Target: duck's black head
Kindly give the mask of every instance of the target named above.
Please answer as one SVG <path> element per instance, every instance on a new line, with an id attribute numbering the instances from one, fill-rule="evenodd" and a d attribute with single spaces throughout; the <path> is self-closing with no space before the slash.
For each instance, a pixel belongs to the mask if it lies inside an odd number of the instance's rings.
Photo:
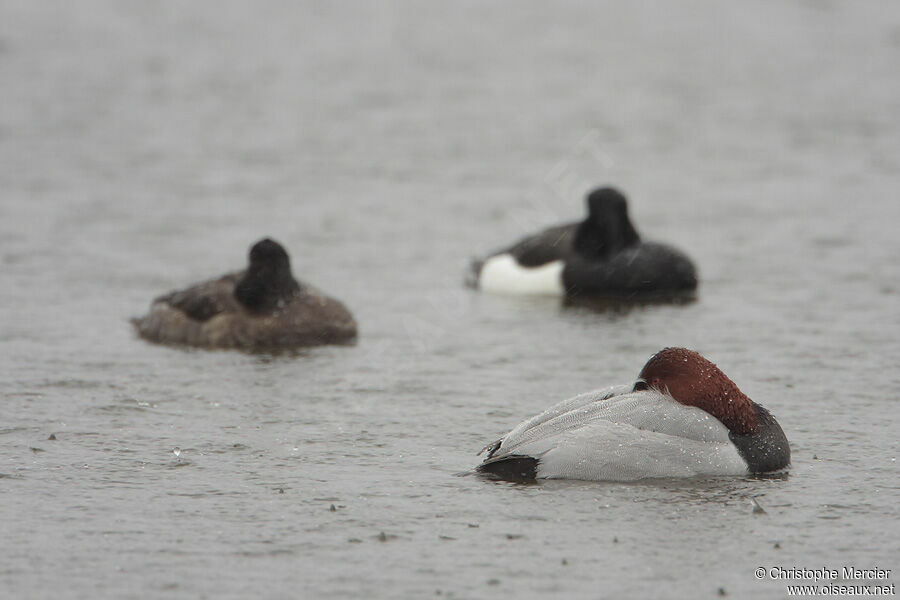
<path id="1" fill-rule="evenodd" d="M 629 220 L 627 209 L 627 200 L 622 193 L 612 187 L 603 187 L 594 190 L 587 195 L 588 218 L 579 225 L 574 242 L 575 250 L 588 258 L 604 258 L 640 241 L 640 237 Z"/>
<path id="2" fill-rule="evenodd" d="M 299 283 L 292 277 L 289 255 L 279 243 L 269 238 L 265 238 L 252 246 L 249 253 L 249 264 L 247 270 L 236 285 L 234 293 L 237 300 L 249 310 L 261 312 L 273 309 L 277 306 L 279 300 L 287 300 L 296 294 L 300 288 Z"/>
<path id="3" fill-rule="evenodd" d="M 257 242 L 250 248 L 249 255 L 249 260 L 252 266 L 253 264 L 261 265 L 267 263 L 284 263 L 289 270 L 289 257 L 283 246 L 268 237 Z"/>

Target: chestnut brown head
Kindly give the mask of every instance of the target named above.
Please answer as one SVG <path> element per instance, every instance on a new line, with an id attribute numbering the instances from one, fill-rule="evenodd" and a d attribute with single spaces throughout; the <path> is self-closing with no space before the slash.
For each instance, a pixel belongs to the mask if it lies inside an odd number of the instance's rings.
<path id="1" fill-rule="evenodd" d="M 651 357 L 641 370 L 635 390 L 651 388 L 669 395 L 681 404 L 698 407 L 716 418 L 735 434 L 746 435 L 754 433 L 758 426 L 753 402 L 713 363 L 694 351 L 683 348 L 670 348 L 662 350 Z"/>

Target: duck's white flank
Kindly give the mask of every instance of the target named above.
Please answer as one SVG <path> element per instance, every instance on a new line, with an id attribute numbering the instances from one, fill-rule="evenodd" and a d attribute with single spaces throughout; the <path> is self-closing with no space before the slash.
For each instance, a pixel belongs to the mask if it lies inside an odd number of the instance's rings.
<path id="1" fill-rule="evenodd" d="M 617 481 L 626 481 L 652 477 L 679 477 L 703 475 L 739 475 L 747 473 L 747 464 L 729 438 L 727 429 L 722 423 L 699 408 L 682 405 L 670 397 L 651 390 L 623 394 L 620 387 L 577 397 L 560 404 L 514 428 L 503 440 L 493 459 L 508 455 L 531 456 L 539 459 L 537 477 Z"/>
<path id="2" fill-rule="evenodd" d="M 564 268 L 564 262 L 560 260 L 551 262 L 538 267 L 522 267 L 513 256 L 507 253 L 494 256 L 486 260 L 482 268 L 479 279 L 479 286 L 483 291 L 502 294 L 558 295 L 564 295 L 562 276 Z"/>

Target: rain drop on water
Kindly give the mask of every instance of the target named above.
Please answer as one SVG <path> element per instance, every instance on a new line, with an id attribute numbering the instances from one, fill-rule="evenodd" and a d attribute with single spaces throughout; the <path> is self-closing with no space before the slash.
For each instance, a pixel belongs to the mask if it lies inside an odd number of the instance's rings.
<path id="1" fill-rule="evenodd" d="M 175 457 L 178 458 L 179 458 L 181 453 L 181 449 L 178 447 L 174 447 L 172 451 Z"/>

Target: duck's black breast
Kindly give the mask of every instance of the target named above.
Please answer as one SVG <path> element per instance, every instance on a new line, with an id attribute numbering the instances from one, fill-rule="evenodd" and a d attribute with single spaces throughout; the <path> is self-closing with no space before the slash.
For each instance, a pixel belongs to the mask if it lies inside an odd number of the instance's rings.
<path id="1" fill-rule="evenodd" d="M 605 259 L 593 259 L 572 251 L 568 254 L 563 274 L 563 283 L 568 295 L 590 294 L 624 297 L 666 295 L 693 292 L 697 286 L 696 270 L 689 258 L 679 251 L 667 245 L 651 242 L 642 242 L 627 247 Z"/>
<path id="2" fill-rule="evenodd" d="M 747 463 L 750 473 L 763 473 L 781 470 L 790 465 L 791 455 L 789 443 L 782 429 L 773 416 L 763 407 L 754 402 L 754 409 L 758 424 L 757 432 L 749 435 L 737 435 L 729 432 L 729 437 Z"/>

